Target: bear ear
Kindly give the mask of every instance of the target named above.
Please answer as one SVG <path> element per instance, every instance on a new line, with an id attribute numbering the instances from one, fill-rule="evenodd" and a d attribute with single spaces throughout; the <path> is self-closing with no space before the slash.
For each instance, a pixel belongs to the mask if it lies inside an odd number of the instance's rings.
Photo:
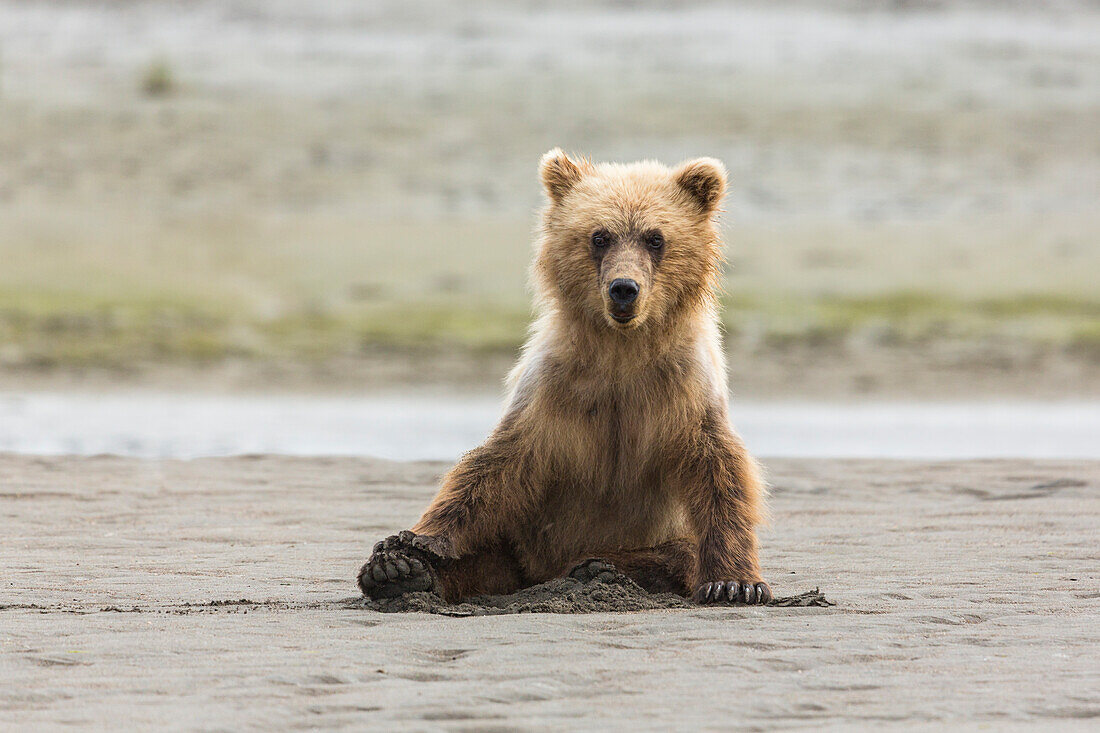
<path id="1" fill-rule="evenodd" d="M 726 169 L 720 161 L 712 158 L 699 158 L 682 163 L 673 173 L 674 180 L 682 188 L 701 209 L 704 214 L 709 216 L 717 209 L 725 193 L 727 181 Z"/>
<path id="2" fill-rule="evenodd" d="M 540 177 L 548 195 L 553 203 L 559 203 L 591 167 L 587 160 L 582 160 L 578 163 L 573 161 L 559 148 L 554 148 L 543 155 L 540 161 Z"/>

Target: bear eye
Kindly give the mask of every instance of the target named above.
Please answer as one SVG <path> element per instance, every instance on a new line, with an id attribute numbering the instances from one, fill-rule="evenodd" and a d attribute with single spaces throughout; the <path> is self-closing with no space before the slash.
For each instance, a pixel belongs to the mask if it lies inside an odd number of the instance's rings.
<path id="1" fill-rule="evenodd" d="M 658 250 L 664 246 L 665 240 L 660 231 L 654 231 L 648 233 L 645 237 L 646 243 L 651 249 Z"/>
<path id="2" fill-rule="evenodd" d="M 599 248 L 603 248 L 609 246 L 611 242 L 611 234 L 605 230 L 596 230 L 591 236 L 591 242 L 594 247 Z"/>

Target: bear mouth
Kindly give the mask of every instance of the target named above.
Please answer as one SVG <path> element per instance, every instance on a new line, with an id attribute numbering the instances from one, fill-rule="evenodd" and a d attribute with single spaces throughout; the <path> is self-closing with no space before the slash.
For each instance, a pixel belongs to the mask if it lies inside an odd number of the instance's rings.
<path id="1" fill-rule="evenodd" d="M 622 314 L 610 313 L 612 319 L 621 324 L 625 324 L 631 322 L 636 316 L 636 314 Z"/>

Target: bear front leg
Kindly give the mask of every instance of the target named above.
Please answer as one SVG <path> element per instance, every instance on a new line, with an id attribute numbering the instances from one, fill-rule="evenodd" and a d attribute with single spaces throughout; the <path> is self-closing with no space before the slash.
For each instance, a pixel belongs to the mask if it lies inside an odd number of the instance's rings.
<path id="1" fill-rule="evenodd" d="M 686 452 L 681 474 L 689 520 L 698 543 L 692 583 L 694 600 L 701 603 L 725 602 L 764 604 L 772 598 L 771 590 L 761 576 L 757 553 L 756 525 L 764 519 L 764 487 L 757 465 L 728 425 L 724 411 L 713 408 L 704 421 L 702 431 L 695 436 L 693 449 Z"/>

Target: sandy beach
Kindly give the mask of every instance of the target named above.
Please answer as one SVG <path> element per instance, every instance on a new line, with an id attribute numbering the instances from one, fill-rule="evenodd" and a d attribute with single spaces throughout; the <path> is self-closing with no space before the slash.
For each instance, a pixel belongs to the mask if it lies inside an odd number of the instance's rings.
<path id="1" fill-rule="evenodd" d="M 6 455 L 0 458 L 0 559 L 7 572 L 0 596 L 0 715 L 6 725 L 44 729 L 71 725 L 189 729 L 398 727 L 413 730 L 607 729 L 831 727 L 944 723 L 1086 728 L 1100 713 L 1100 563 L 1095 519 L 1100 508 L 1100 464 L 1093 462 L 936 462 L 769 460 L 774 521 L 762 537 L 764 571 L 779 596 L 820 588 L 837 605 L 829 608 L 697 608 L 591 615 L 532 614 L 471 618 L 375 613 L 358 605 L 352 577 L 375 539 L 410 524 L 433 491 L 442 464 L 253 456 L 180 462 Z"/>

